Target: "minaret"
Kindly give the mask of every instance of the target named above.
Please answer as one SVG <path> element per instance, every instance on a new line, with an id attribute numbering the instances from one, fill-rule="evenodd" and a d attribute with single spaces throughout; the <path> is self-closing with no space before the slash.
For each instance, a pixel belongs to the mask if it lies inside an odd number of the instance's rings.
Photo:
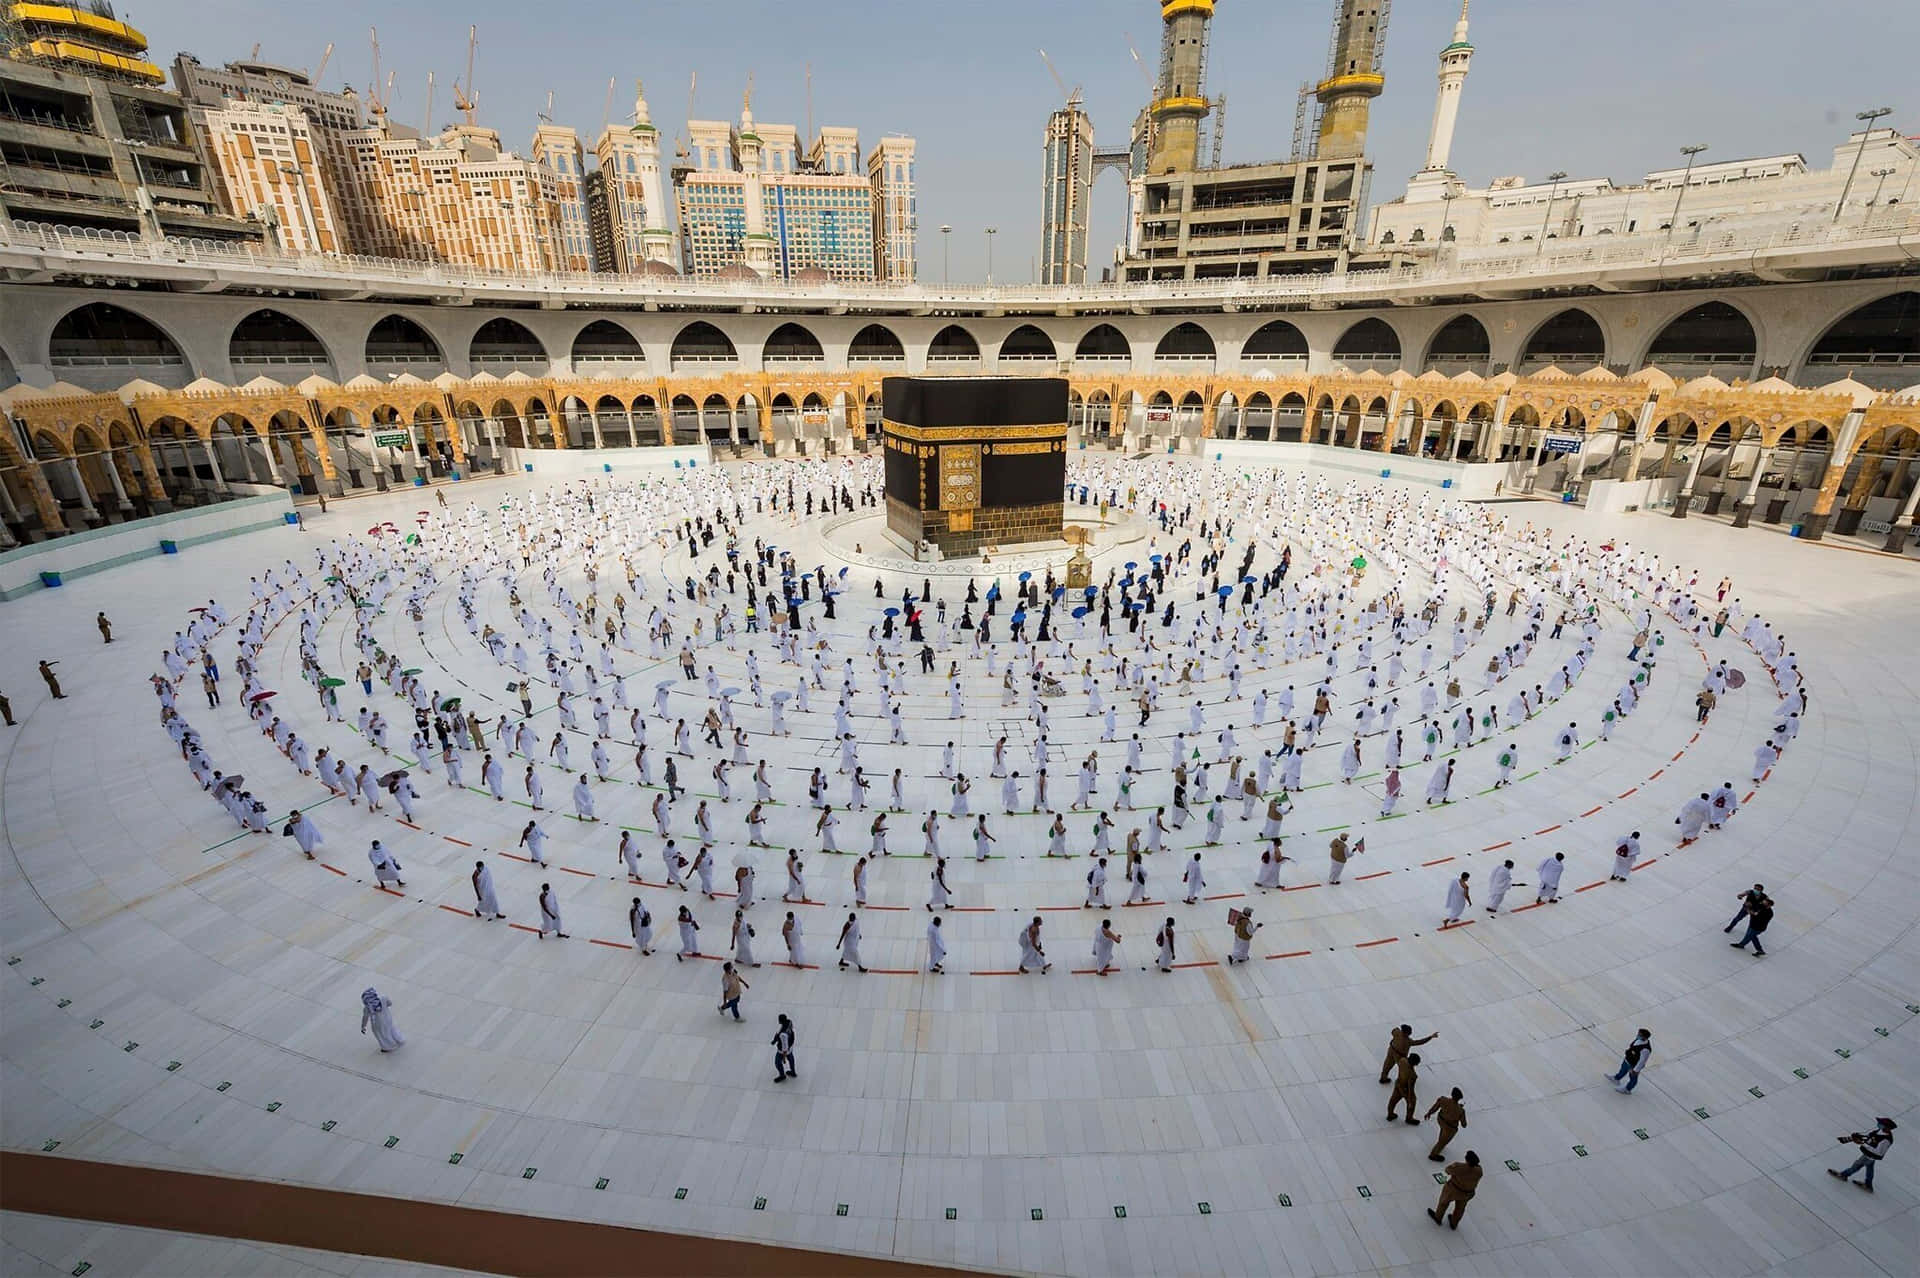
<path id="1" fill-rule="evenodd" d="M 1438 78 L 1439 84 L 1423 172 L 1447 171 L 1461 94 L 1474 50 L 1468 39 L 1468 0 L 1463 0 L 1460 16 L 1454 28 L 1452 41 L 1440 53 Z"/>
<path id="2" fill-rule="evenodd" d="M 1378 69 L 1385 33 L 1380 27 L 1386 0 L 1340 0 L 1327 76 L 1316 87 L 1316 97 L 1322 108 L 1316 156 L 1321 159 L 1357 158 L 1364 155 L 1371 100 L 1383 91 L 1384 79 Z"/>
<path id="3" fill-rule="evenodd" d="M 743 108 L 736 140 L 736 154 L 744 178 L 745 232 L 743 247 L 743 262 L 763 276 L 771 275 L 774 267 L 775 241 L 766 228 L 763 185 L 761 176 L 762 140 L 754 131 L 749 89 L 743 97 Z"/>
<path id="4" fill-rule="evenodd" d="M 666 209 L 659 160 L 659 134 L 652 122 L 642 83 L 636 80 L 636 95 L 632 129 L 639 157 L 639 175 L 642 189 L 644 224 L 641 235 L 643 260 L 675 265 L 677 257 L 673 234 L 666 224 Z"/>
<path id="5" fill-rule="evenodd" d="M 1216 0 L 1160 0 L 1163 25 L 1159 74 L 1150 110 L 1156 127 L 1149 155 L 1148 172 L 1155 175 L 1191 171 L 1197 167 L 1199 123 L 1212 110 L 1204 90 L 1209 27 Z"/>

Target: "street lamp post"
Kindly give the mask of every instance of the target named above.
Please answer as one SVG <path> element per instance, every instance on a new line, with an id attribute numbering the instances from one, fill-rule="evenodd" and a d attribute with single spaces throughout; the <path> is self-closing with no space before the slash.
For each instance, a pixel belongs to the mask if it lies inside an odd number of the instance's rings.
<path id="1" fill-rule="evenodd" d="M 943 277 L 943 285 L 950 283 L 950 237 L 953 229 L 951 225 L 943 224 L 939 227 L 942 237 Z"/>
<path id="2" fill-rule="evenodd" d="M 1883 106 L 1856 113 L 1856 119 L 1864 123 L 1859 144 L 1840 197 L 1835 209 L 1833 219 L 1836 223 L 1841 215 L 1854 178 L 1862 158 L 1866 143 L 1876 120 L 1892 113 L 1892 108 Z"/>
<path id="3" fill-rule="evenodd" d="M 1886 178 L 1896 171 L 1893 167 L 1885 167 L 1869 171 L 1877 179 L 1874 196 L 1868 202 L 1869 207 L 1876 205 L 1883 190 Z"/>
<path id="4" fill-rule="evenodd" d="M 986 246 L 986 282 L 990 287 L 993 282 L 993 237 L 997 234 L 998 228 L 990 226 L 985 228 Z"/>
<path id="5" fill-rule="evenodd" d="M 1678 224 L 1679 214 L 1683 198 L 1690 180 L 1690 173 L 1698 154 L 1708 149 L 1707 144 L 1694 144 L 1681 147 L 1681 152 L 1688 157 L 1682 182 L 1677 193 L 1674 208 L 1670 217 L 1667 233 L 1669 239 Z"/>
<path id="6" fill-rule="evenodd" d="M 1567 176 L 1566 171 L 1555 171 L 1549 175 L 1550 181 L 1550 193 L 1543 219 L 1536 251 L 1537 257 L 1543 250 L 1548 226 L 1550 222 L 1552 208 L 1557 191 L 1557 185 L 1560 180 L 1564 180 Z"/>
<path id="7" fill-rule="evenodd" d="M 1437 239 L 1442 244 L 1447 241 L 1450 222 L 1450 205 L 1456 197 L 1455 193 L 1450 186 L 1443 194 L 1443 218 Z"/>

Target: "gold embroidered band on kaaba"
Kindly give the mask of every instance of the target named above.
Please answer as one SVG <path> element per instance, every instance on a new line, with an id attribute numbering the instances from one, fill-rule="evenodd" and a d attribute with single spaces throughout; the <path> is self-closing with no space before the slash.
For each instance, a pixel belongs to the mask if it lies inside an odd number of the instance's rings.
<path id="1" fill-rule="evenodd" d="M 923 427 L 882 419 L 882 433 L 925 443 L 972 443 L 984 441 L 1002 441 L 1064 439 L 1067 431 L 1067 422 L 1039 424 Z"/>

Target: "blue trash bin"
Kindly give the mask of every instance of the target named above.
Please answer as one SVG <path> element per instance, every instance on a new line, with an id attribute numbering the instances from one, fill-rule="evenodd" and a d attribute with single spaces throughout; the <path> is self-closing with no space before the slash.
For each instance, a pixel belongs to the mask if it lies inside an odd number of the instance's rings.
<path id="1" fill-rule="evenodd" d="M 288 525 L 298 525 L 300 522 L 300 517 L 296 511 L 288 511 L 283 514 L 284 522 Z"/>
<path id="2" fill-rule="evenodd" d="M 1392 473 L 1390 469 L 1382 469 L 1379 473 L 1381 478 L 1390 478 Z"/>
<path id="3" fill-rule="evenodd" d="M 177 543 L 169 539 L 163 539 L 159 542 L 161 553 L 167 555 L 174 555 L 179 553 L 179 549 Z"/>
<path id="4" fill-rule="evenodd" d="M 1790 537 L 1798 538 L 1802 537 L 1804 525 L 1801 523 L 1793 523 L 1790 528 Z"/>
<path id="5" fill-rule="evenodd" d="M 42 585 L 47 588 L 56 588 L 62 585 L 62 578 L 60 572 L 43 570 L 39 574 Z"/>
<path id="6" fill-rule="evenodd" d="M 533 466 L 530 462 L 523 466 L 525 473 L 533 473 Z"/>
<path id="7" fill-rule="evenodd" d="M 1563 504 L 1572 504 L 1575 500 L 1575 495 L 1571 490 L 1563 492 L 1561 500 Z"/>
<path id="8" fill-rule="evenodd" d="M 427 482 L 426 477 L 419 475 L 413 476 L 413 485 L 417 488 L 421 488 L 426 486 Z"/>

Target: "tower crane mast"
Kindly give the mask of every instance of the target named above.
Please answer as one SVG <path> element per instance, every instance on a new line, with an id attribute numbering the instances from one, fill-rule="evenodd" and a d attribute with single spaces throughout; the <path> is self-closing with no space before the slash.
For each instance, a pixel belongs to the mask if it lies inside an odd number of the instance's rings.
<path id="1" fill-rule="evenodd" d="M 477 95 L 474 91 L 474 65 L 477 42 L 477 26 L 470 24 L 468 52 L 464 85 L 457 78 L 452 86 L 455 108 L 463 113 L 469 126 L 476 125 Z"/>

